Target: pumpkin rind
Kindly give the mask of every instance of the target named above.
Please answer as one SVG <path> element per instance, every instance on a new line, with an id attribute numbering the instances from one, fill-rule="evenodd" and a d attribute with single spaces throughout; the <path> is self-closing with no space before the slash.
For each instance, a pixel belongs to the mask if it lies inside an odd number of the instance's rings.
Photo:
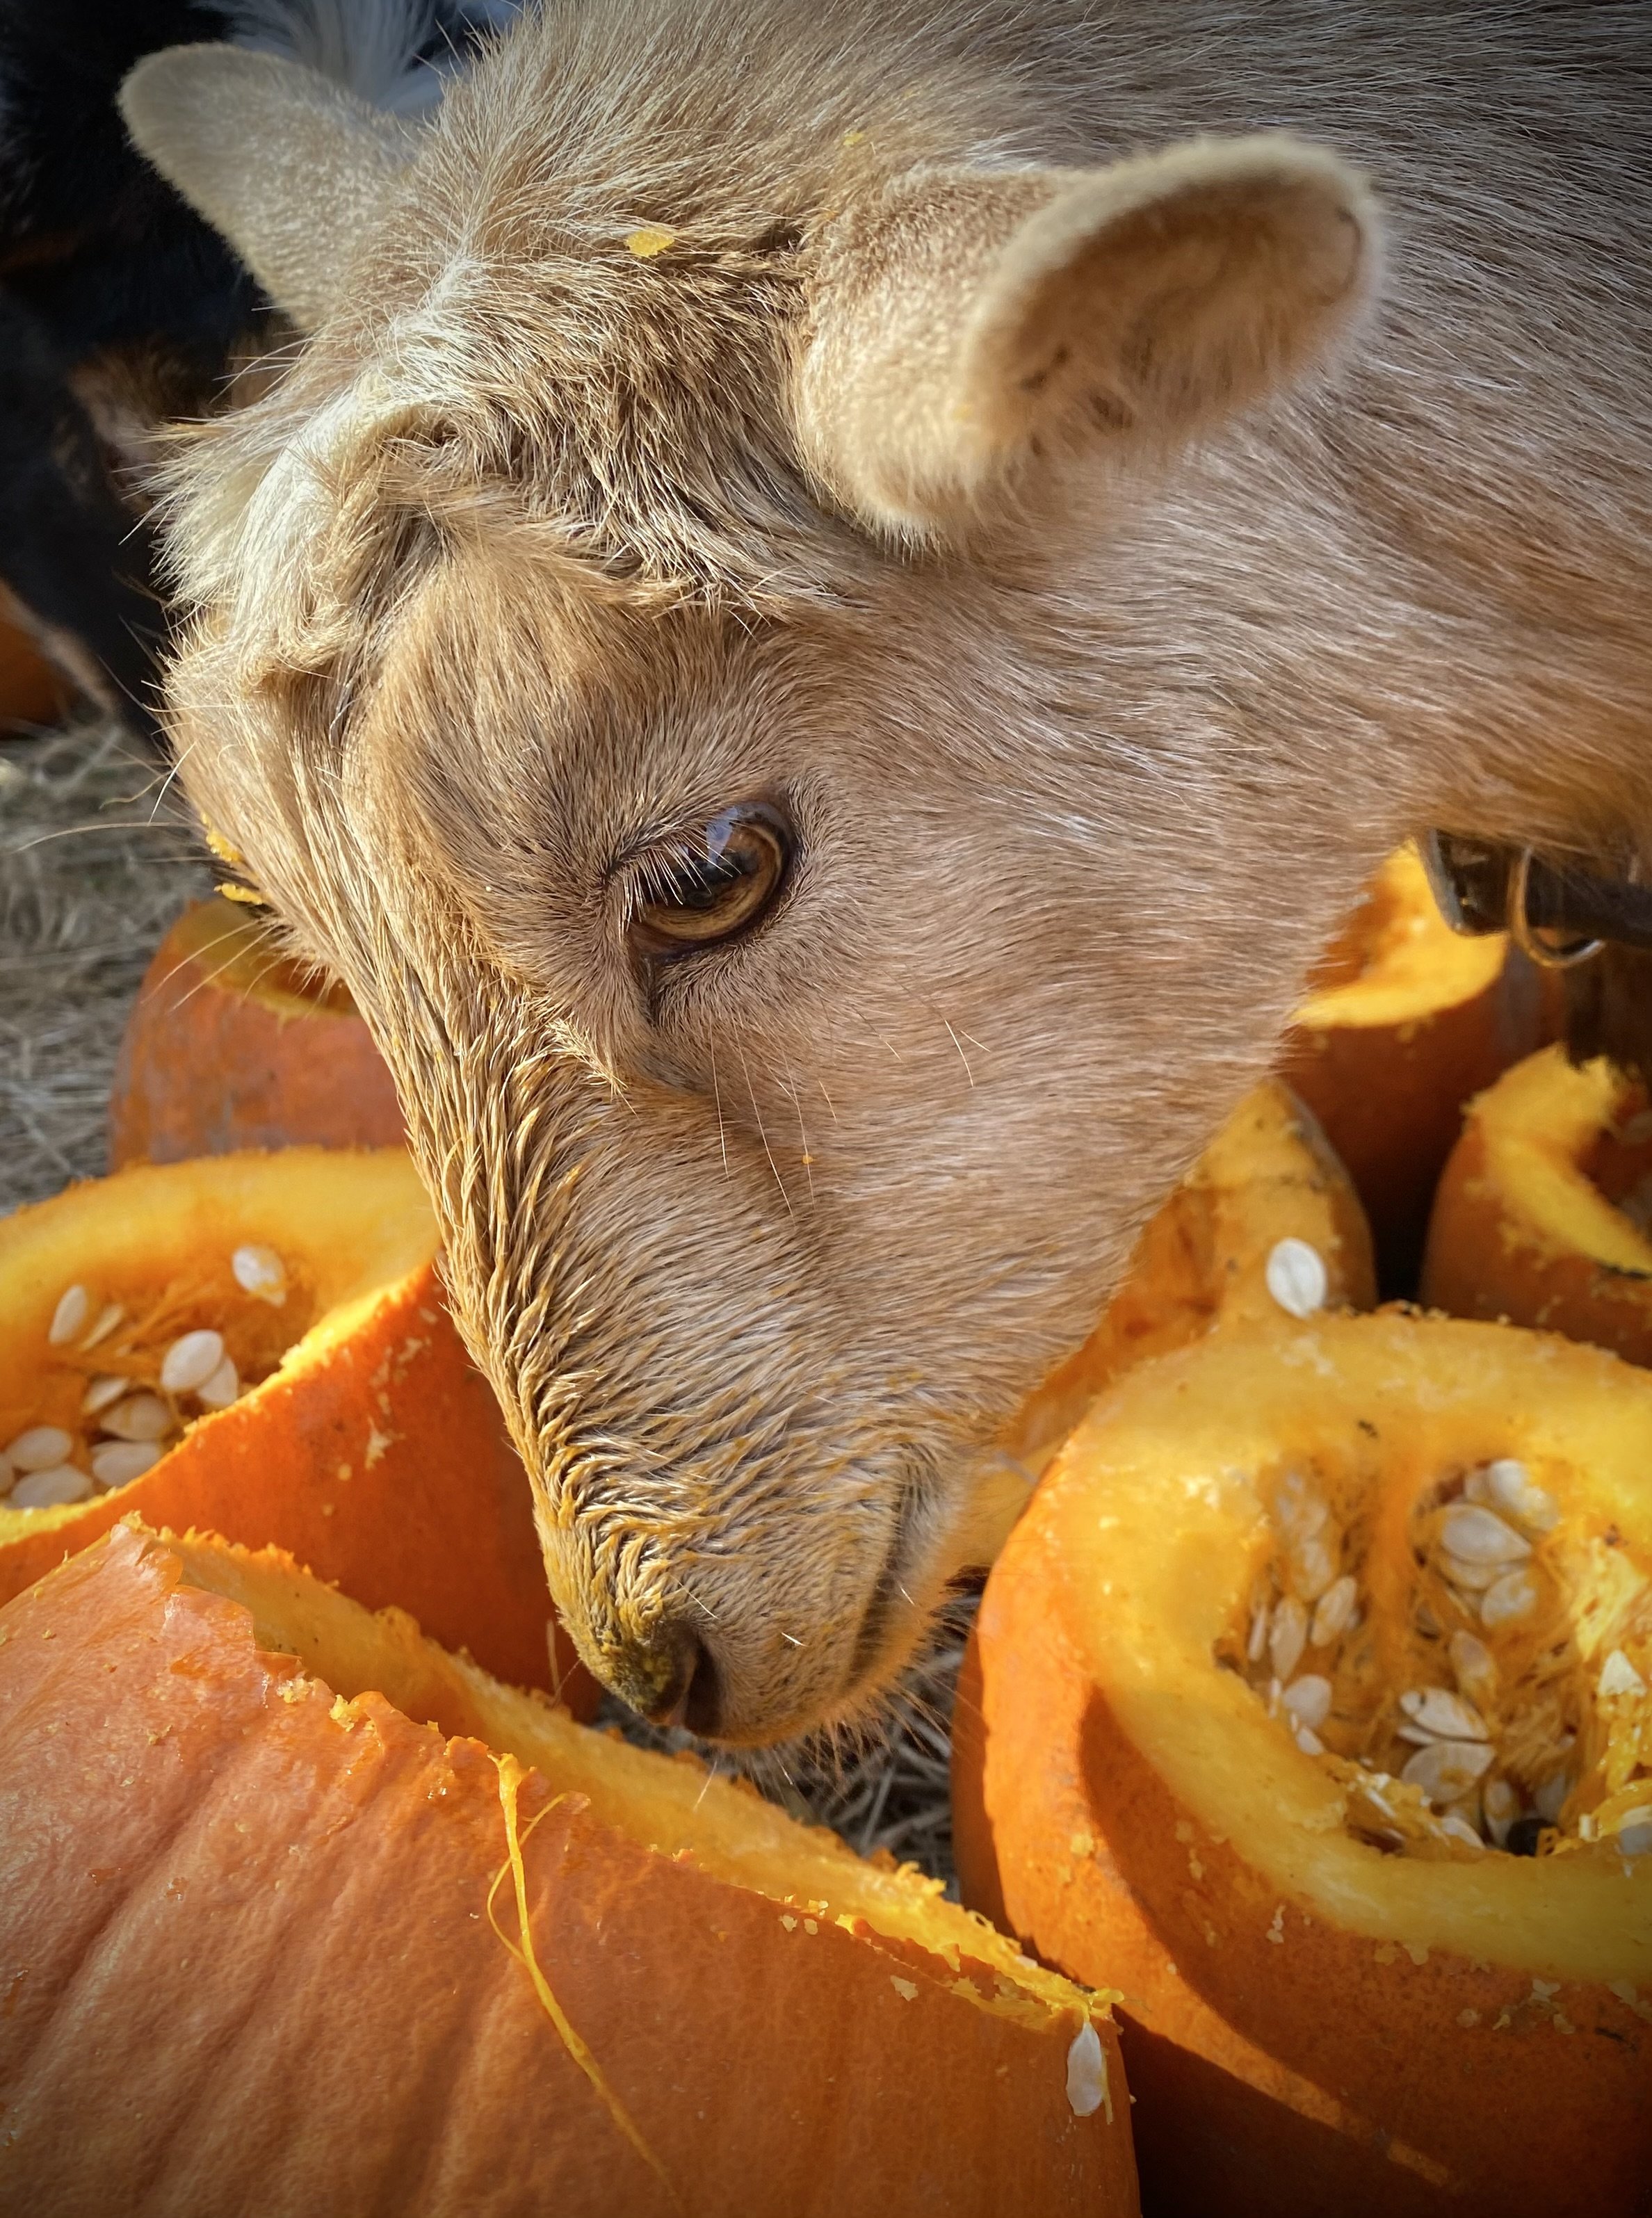
<path id="1" fill-rule="evenodd" d="M 1556 1047 L 1526 1060 L 1471 1104 L 1465 1129 L 1441 1179 L 1431 1224 L 1422 1282 L 1423 1299 L 1457 1316 L 1497 1319 L 1550 1329 L 1608 1348 L 1639 1365 L 1652 1365 L 1652 1238 L 1595 1183 L 1603 1154 L 1610 1158 L 1615 1188 L 1652 1174 L 1652 1143 L 1622 1137 L 1646 1106 L 1643 1093 L 1603 1060 L 1575 1069 Z"/>
<path id="2" fill-rule="evenodd" d="M 956 1845 L 964 1896 L 1077 1978 L 1104 1961 L 1123 1993 L 1123 2042 L 1136 2097 L 1144 2196 L 1157 2211 L 1316 2218 L 1319 2213 L 1594 2214 L 1644 2208 L 1652 2140 L 1652 1857 L 1476 1857 L 1434 1863 L 1382 1856 L 1341 1832 L 1335 1789 L 1190 1629 L 1219 1609 L 1256 1542 L 1249 1471 L 1333 1437 L 1352 1456 L 1365 1427 L 1420 1471 L 1472 1437 L 1487 1456 L 1574 1446 L 1622 1513 L 1652 1452 L 1652 1386 L 1606 1355 L 1498 1328 L 1387 1316 L 1225 1335 L 1132 1374 L 1107 1396 L 1064 1453 L 988 1581 L 955 1743 Z M 1652 1559 L 1652 1512 L 1623 1533 Z"/>
<path id="3" fill-rule="evenodd" d="M 269 953 L 265 929 L 246 909 L 218 897 L 187 908 L 157 951 L 128 1018 L 110 1105 L 110 1162 L 114 1168 L 144 1161 L 170 1162 L 193 1156 L 306 1143 L 344 1148 L 389 1146 L 402 1142 L 405 1129 L 390 1075 L 362 1019 L 338 989 L 321 989 Z"/>
<path id="4" fill-rule="evenodd" d="M 15 1214 L 0 1225 L 0 1440 L 35 1419 L 34 1363 L 59 1295 L 83 1276 L 163 1272 L 173 1260 L 227 1255 L 239 1240 L 270 1242 L 305 1270 L 319 1313 L 270 1377 L 223 1411 L 198 1419 L 152 1470 L 116 1491 L 61 1509 L 22 1512 L 0 1502 L 0 1600 L 8 1599 L 129 1514 L 182 1530 L 199 1525 L 251 1546 L 288 1546 L 371 1608 L 393 1602 L 417 1611 L 436 1636 L 469 1651 L 511 1682 L 555 1687 L 585 1709 L 597 1694 L 553 1616 L 533 1520 L 529 1486 L 489 1387 L 470 1364 L 443 1305 L 434 1265 L 436 1230 L 423 1188 L 402 1149 L 365 1154 L 295 1150 L 129 1170 Z"/>
<path id="5" fill-rule="evenodd" d="M 1281 1050 L 1280 1073 L 1317 1117 L 1353 1181 L 1370 1219 L 1383 1291 L 1409 1295 L 1414 1286 L 1434 1186 L 1460 1131 L 1463 1104 L 1509 1066 L 1555 1035 L 1555 1009 L 1544 982 L 1500 934 L 1469 939 L 1452 933 L 1438 913 L 1415 850 L 1406 847 L 1388 858 L 1328 957 L 1321 984 L 1300 1007 Z"/>
<path id="6" fill-rule="evenodd" d="M 1080 1997 L 1032 1968 L 1015 2006 L 940 1957 L 802 1914 L 603 1824 L 584 1797 L 528 1775 L 517 1804 L 531 1945 L 543 1977 L 659 2169 L 651 2171 L 558 2035 L 487 1914 L 508 1852 L 496 1763 L 480 1743 L 414 1722 L 372 1692 L 349 1700 L 256 1639 L 249 1610 L 183 1575 L 201 1556 L 124 1527 L 0 1613 L 0 1817 L 17 1869 L 0 1900 L 0 2081 L 8 2090 L 0 2191 L 11 2206 L 71 2214 L 162 2208 L 176 2218 L 254 2208 L 265 2218 L 346 2210 L 604 2218 L 616 2212 L 964 2218 L 1021 2208 L 1127 2218 L 1137 2209 L 1120 2076 L 1114 2115 L 1075 2116 L 1066 2095 L 1067 2052 L 1086 2013 Z M 497 1905 L 504 1932 L 516 1931 L 509 1873 Z M 622 1750 L 670 1784 L 680 1767 Z M 789 1822 L 752 1803 L 764 1829 Z"/>

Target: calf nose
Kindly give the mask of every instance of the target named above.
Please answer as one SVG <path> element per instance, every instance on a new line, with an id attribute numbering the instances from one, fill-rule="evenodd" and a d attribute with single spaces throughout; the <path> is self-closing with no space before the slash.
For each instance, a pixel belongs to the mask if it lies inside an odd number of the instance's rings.
<path id="1" fill-rule="evenodd" d="M 603 1675 L 615 1693 L 641 1716 L 659 1725 L 684 1725 L 698 1736 L 715 1736 L 721 1711 L 716 1666 L 702 1640 L 685 1622 L 668 1620 L 655 1626 L 647 1635 L 626 1641 L 603 1657 Z"/>

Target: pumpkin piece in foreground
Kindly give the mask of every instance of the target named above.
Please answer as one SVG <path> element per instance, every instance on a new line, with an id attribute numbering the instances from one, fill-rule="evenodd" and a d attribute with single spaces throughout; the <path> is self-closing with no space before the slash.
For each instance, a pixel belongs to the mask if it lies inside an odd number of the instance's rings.
<path id="1" fill-rule="evenodd" d="M 1311 1112 L 1277 1079 L 1252 1088 L 1213 1138 L 1188 1175 L 1145 1227 L 1123 1283 L 1085 1346 L 1049 1375 L 1019 1411 L 1002 1445 L 1034 1477 L 1044 1468 L 1098 1394 L 1131 1366 L 1198 1339 L 1216 1323 L 1253 1323 L 1280 1313 L 1280 1296 L 1314 1306 L 1368 1308 L 1377 1299 L 1370 1236 L 1354 1187 Z"/>
<path id="2" fill-rule="evenodd" d="M 1451 1313 L 1550 1329 L 1609 1348 L 1638 1364 L 1652 1366 L 1652 1121 L 1644 1089 L 1603 1058 L 1577 1069 L 1555 1047 L 1519 1064 L 1471 1104 L 1463 1133 L 1442 1176 L 1432 1219 L 1422 1283 L 1422 1299 Z"/>
<path id="3" fill-rule="evenodd" d="M 197 1524 L 253 1545 L 284 1545 L 372 1608 L 394 1600 L 516 1682 L 554 1686 L 587 1707 L 596 1692 L 554 1621 L 532 1515 L 530 1487 L 488 1386 L 470 1364 L 443 1305 L 434 1265 L 437 1229 L 406 1152 L 295 1149 L 133 1169 L 80 1186 L 0 1222 L 0 1449 L 52 1434 L 57 1469 L 20 1470 L 0 1455 L 0 1600 L 10 1597 L 130 1512 L 183 1530 Z M 168 1352 L 193 1347 L 228 1362 L 228 1406 L 211 1409 L 208 1379 L 175 1391 L 166 1386 Z M 40 1494 L 77 1496 L 37 1508 L 18 1506 Z"/>
<path id="4" fill-rule="evenodd" d="M 1652 1380 L 1602 1352 L 1505 1328 L 1386 1313 L 1221 1335 L 1130 1374 L 1098 1404 L 1046 1479 L 989 1579 L 955 1718 L 955 1846 L 965 1898 L 1062 1969 L 1117 1984 L 1145 2202 L 1156 2213 L 1266 2218 L 1500 2218 L 1518 2209 L 1574 2218 L 1645 2208 L 1652 2116 Z"/>
<path id="5" fill-rule="evenodd" d="M 1439 914 L 1415 849 L 1407 846 L 1385 862 L 1324 959 L 1281 1049 L 1280 1073 L 1319 1118 L 1360 1195 L 1372 1228 L 1380 1284 L 1386 1295 L 1414 1293 L 1434 1186 L 1460 1129 L 1463 1104 L 1507 1068 L 1556 1035 L 1558 1013 L 1550 987 L 1502 934 L 1468 938 L 1452 932 Z"/>
<path id="6" fill-rule="evenodd" d="M 399 1612 L 375 1620 L 273 1552 L 260 1556 L 124 1526 L 0 1612 L 0 1822 L 13 1867 L 0 1900 L 0 2081 L 8 2090 L 0 2191 L 9 2208 L 308 2218 L 323 2210 L 603 2218 L 672 2212 L 703 2218 L 997 2218 L 1012 2210 L 1128 2218 L 1136 2211 L 1127 2097 L 1106 2009 L 944 1899 L 937 1883 L 867 1862 L 732 1784 L 585 1729 L 426 1642 Z"/>
<path id="7" fill-rule="evenodd" d="M 261 914 L 219 896 L 188 908 L 170 929 L 152 962 L 128 1019 L 109 1107 L 111 1167 L 306 1143 L 337 1147 L 383 1147 L 401 1143 L 405 1129 L 388 1071 L 345 989 L 327 985 L 282 956 Z"/>

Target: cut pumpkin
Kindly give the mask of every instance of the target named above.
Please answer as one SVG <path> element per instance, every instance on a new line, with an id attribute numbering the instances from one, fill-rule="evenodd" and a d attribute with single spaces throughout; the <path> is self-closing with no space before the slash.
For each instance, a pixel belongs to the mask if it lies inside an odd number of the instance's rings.
<path id="1" fill-rule="evenodd" d="M 267 926 L 257 914 L 220 896 L 188 908 L 164 939 L 149 969 L 128 1019 L 110 1106 L 110 1162 L 114 1166 L 306 1143 L 337 1147 L 378 1147 L 399 1143 L 405 1130 L 388 1071 L 345 989 L 325 984 L 272 951 Z"/>
<path id="2" fill-rule="evenodd" d="M 1434 1185 L 1460 1129 L 1463 1104 L 1505 1069 L 1554 1036 L 1556 1013 L 1542 978 L 1500 934 L 1469 938 L 1452 932 L 1438 912 L 1419 854 L 1408 846 L 1386 861 L 1323 960 L 1283 1045 L 1280 1072 L 1319 1118 L 1359 1193 L 1372 1228 L 1380 1283 L 1385 1294 L 1414 1292 Z"/>
<path id="3" fill-rule="evenodd" d="M 1388 1314 L 1221 1334 L 1122 1379 L 1069 1443 L 992 1573 L 955 1725 L 956 1843 L 964 1893 L 1052 1964 L 1118 1985 L 1146 2203 L 1157 2212 L 1285 2218 L 1422 2213 L 1584 2218 L 1644 2208 L 1652 2123 L 1652 1379 L 1600 1352 L 1506 1328 Z"/>
<path id="4" fill-rule="evenodd" d="M 19 625 L 9 621 L 4 610 L 5 592 L 0 587 L 0 722 L 48 723 L 63 715 L 68 705 L 70 691 L 65 681 L 40 654 L 33 639 Z"/>
<path id="5" fill-rule="evenodd" d="M 301 1552 L 316 1570 L 374 1608 L 394 1599 L 514 1682 L 559 1687 L 585 1705 L 595 1693 L 552 1615 L 532 1515 L 530 1489 L 486 1384 L 470 1365 L 443 1305 L 434 1266 L 437 1230 L 406 1153 L 295 1149 L 126 1170 L 0 1221 L 0 1600 L 15 1594 L 130 1511 L 182 1529 L 199 1524 L 258 1546 L 271 1541 Z M 176 1370 L 178 1352 L 211 1354 L 234 1372 L 229 1400 L 217 1409 Z"/>
<path id="6" fill-rule="evenodd" d="M 1603 1059 L 1576 1069 L 1557 1047 L 1526 1060 L 1472 1103 L 1463 1133 L 1442 1176 L 1431 1224 L 1422 1285 L 1424 1300 L 1451 1313 L 1548 1328 L 1607 1348 L 1641 1365 L 1652 1365 L 1652 1125 L 1645 1091 Z"/>
<path id="7" fill-rule="evenodd" d="M 1368 1308 L 1377 1298 L 1370 1236 L 1357 1194 L 1314 1117 L 1283 1083 L 1268 1080 L 1246 1095 L 1185 1180 L 1146 1226 L 1123 1282 L 1085 1346 L 1049 1375 L 1021 1409 L 1004 1440 L 1006 1451 L 1034 1477 L 1043 1470 L 1103 1389 L 1134 1365 L 1198 1339 L 1220 1318 L 1234 1324 L 1279 1314 L 1282 1297 L 1309 1306 Z"/>
<path id="8" fill-rule="evenodd" d="M 124 1526 L 0 1613 L 0 1818 L 13 1867 L 0 1900 L 0 2080 L 8 2092 L 0 2178 L 9 2208 L 311 2218 L 319 2212 L 692 2218 L 969 2218 L 1018 2210 L 1125 2218 L 1136 2211 L 1127 2097 L 1105 2004 L 1035 1964 L 913 1872 L 870 1863 L 723 1780 L 588 1731 L 426 1642 L 399 1612 L 374 1619 L 272 1552 L 260 1556 Z"/>

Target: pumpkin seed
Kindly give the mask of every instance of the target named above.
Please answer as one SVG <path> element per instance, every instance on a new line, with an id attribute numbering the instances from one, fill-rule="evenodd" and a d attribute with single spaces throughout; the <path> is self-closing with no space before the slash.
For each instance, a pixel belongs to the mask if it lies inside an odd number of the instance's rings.
<path id="1" fill-rule="evenodd" d="M 1266 1602 L 1258 1604 L 1253 1614 L 1247 1645 L 1247 1660 L 1253 1664 L 1259 1662 L 1266 1648 L 1270 1613 L 1269 1606 Z"/>
<path id="2" fill-rule="evenodd" d="M 1310 1646 L 1327 1646 L 1338 1639 L 1352 1623 L 1358 1596 L 1357 1582 L 1352 1574 L 1345 1574 L 1333 1582 L 1319 1598 L 1313 1614 L 1309 1638 Z"/>
<path id="3" fill-rule="evenodd" d="M 1315 1538 L 1302 1541 L 1291 1550 L 1289 1558 L 1289 1574 L 1291 1589 L 1306 1602 L 1315 1602 L 1327 1591 L 1337 1577 L 1337 1561 L 1326 1540 Z"/>
<path id="4" fill-rule="evenodd" d="M 130 1391 L 132 1382 L 125 1377 L 113 1374 L 96 1376 L 90 1382 L 81 1401 L 82 1412 L 88 1415 L 96 1415 Z"/>
<path id="5" fill-rule="evenodd" d="M 1489 1769 L 1494 1760 L 1494 1751 L 1487 1743 L 1437 1740 L 1420 1749 L 1406 1763 L 1400 1775 L 1403 1782 L 1417 1787 L 1436 1806 L 1458 1800 Z"/>
<path id="6" fill-rule="evenodd" d="M 47 1334 L 48 1343 L 53 1346 L 64 1346 L 75 1340 L 85 1327 L 90 1310 L 90 1296 L 84 1285 L 76 1284 L 70 1286 L 60 1298 L 56 1306 Z"/>
<path id="7" fill-rule="evenodd" d="M 1476 1563 L 1459 1558 L 1447 1550 L 1442 1550 L 1440 1565 L 1443 1574 L 1452 1585 L 1467 1594 L 1481 1593 L 1495 1583 L 1504 1573 L 1506 1566 L 1494 1563 Z"/>
<path id="8" fill-rule="evenodd" d="M 46 1424 L 28 1428 L 11 1440 L 4 1450 L 9 1461 L 19 1473 L 40 1472 L 65 1463 L 74 1448 L 73 1436 L 60 1428 Z"/>
<path id="9" fill-rule="evenodd" d="M 286 1301 L 287 1275 L 284 1265 L 274 1248 L 257 1243 L 246 1243 L 236 1248 L 231 1259 L 232 1272 L 238 1284 L 245 1292 L 277 1307 Z"/>
<path id="10" fill-rule="evenodd" d="M 1329 1505 L 1301 1473 L 1292 1472 L 1281 1480 L 1274 1511 L 1274 1522 L 1288 1545 L 1308 1540 L 1322 1532 L 1330 1519 Z"/>
<path id="11" fill-rule="evenodd" d="M 213 1329 L 196 1329 L 183 1335 L 169 1347 L 161 1364 L 160 1384 L 164 1392 L 177 1394 L 195 1391 L 213 1374 L 224 1360 L 225 1350 L 222 1335 Z"/>
<path id="12" fill-rule="evenodd" d="M 1283 1690 L 1282 1705 L 1296 1727 L 1312 1730 L 1321 1725 L 1330 1713 L 1333 1690 L 1330 1679 L 1317 1674 L 1305 1674 L 1295 1679 Z"/>
<path id="13" fill-rule="evenodd" d="M 1435 1739 L 1484 1741 L 1490 1737 L 1484 1718 L 1461 1697 L 1440 1688 L 1411 1689 L 1399 1695 L 1401 1708 L 1411 1722 Z"/>
<path id="14" fill-rule="evenodd" d="M 1506 1845 L 1509 1828 L 1520 1814 L 1519 1796 L 1507 1779 L 1495 1777 L 1488 1780 L 1483 1789 L 1482 1804 L 1488 1832 L 1495 1846 L 1501 1848 Z"/>
<path id="15" fill-rule="evenodd" d="M 1282 1683 L 1292 1679 L 1307 1643 L 1308 1615 L 1303 1603 L 1294 1595 L 1287 1595 L 1280 1601 L 1275 1611 L 1269 1635 L 1269 1655 L 1274 1675 Z"/>
<path id="16" fill-rule="evenodd" d="M 1494 1702 L 1499 1684 L 1495 1662 L 1487 1645 L 1471 1633 L 1460 1628 L 1451 1633 L 1448 1652 L 1458 1689 L 1465 1698 L 1483 1708 Z"/>
<path id="17" fill-rule="evenodd" d="M 241 1389 L 238 1373 L 233 1360 L 226 1354 L 211 1375 L 197 1390 L 197 1398 L 205 1409 L 214 1410 L 228 1408 L 238 1397 Z"/>
<path id="18" fill-rule="evenodd" d="M 11 1506 L 19 1509 L 40 1509 L 64 1505 L 88 1498 L 95 1490 L 90 1475 L 73 1465 L 65 1463 L 31 1471 L 18 1479 L 10 1496 Z"/>
<path id="19" fill-rule="evenodd" d="M 1322 1756 L 1327 1752 L 1326 1744 L 1311 1727 L 1304 1725 L 1296 1728 L 1294 1735 L 1296 1744 L 1302 1752 L 1309 1756 Z"/>
<path id="20" fill-rule="evenodd" d="M 1532 1481 L 1527 1467 L 1516 1459 L 1497 1459 L 1487 1467 L 1485 1474 L 1488 1499 L 1493 1503 L 1533 1532 L 1548 1533 L 1559 1522 L 1559 1512 L 1551 1496 Z"/>
<path id="21" fill-rule="evenodd" d="M 1530 1614 L 1538 1602 L 1538 1591 L 1534 1583 L 1527 1572 L 1518 1570 L 1501 1577 L 1485 1591 L 1480 1607 L 1481 1622 L 1488 1628 L 1516 1621 Z"/>
<path id="22" fill-rule="evenodd" d="M 80 1343 L 83 1351 L 90 1351 L 107 1339 L 125 1319 L 127 1313 L 124 1304 L 114 1302 L 105 1305 L 91 1330 Z"/>
<path id="23" fill-rule="evenodd" d="M 1507 1565 L 1530 1556 L 1531 1542 L 1483 1505 L 1459 1502 L 1446 1509 L 1441 1521 L 1441 1545 L 1459 1561 L 1466 1564 Z"/>
<path id="24" fill-rule="evenodd" d="M 175 1428 L 176 1421 L 169 1404 L 153 1393 L 145 1391 L 134 1394 L 107 1410 L 100 1420 L 102 1431 L 124 1441 L 149 1441 L 161 1440 Z"/>
<path id="25" fill-rule="evenodd" d="M 93 1450 L 90 1459 L 92 1477 L 107 1490 L 121 1487 L 138 1478 L 159 1461 L 164 1451 L 158 1442 L 116 1440 L 102 1444 Z"/>
<path id="26" fill-rule="evenodd" d="M 1452 1837 L 1476 1849 L 1484 1849 L 1485 1843 L 1481 1835 L 1469 1821 L 1454 1811 L 1447 1811 L 1440 1816 L 1439 1823 L 1442 1830 Z"/>
<path id="27" fill-rule="evenodd" d="M 1276 1243 L 1268 1255 L 1264 1273 L 1268 1292 L 1280 1307 L 1298 1319 L 1306 1319 L 1324 1307 L 1329 1290 L 1328 1274 L 1323 1259 L 1309 1242 L 1290 1236 Z"/>

